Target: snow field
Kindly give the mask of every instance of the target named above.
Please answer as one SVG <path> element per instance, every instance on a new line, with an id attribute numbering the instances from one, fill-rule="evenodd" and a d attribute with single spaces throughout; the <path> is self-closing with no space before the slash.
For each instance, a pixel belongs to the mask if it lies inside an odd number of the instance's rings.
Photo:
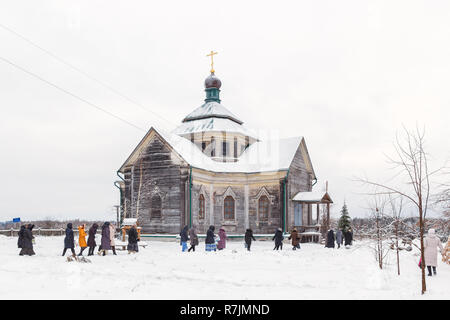
<path id="1" fill-rule="evenodd" d="M 141 248 L 139 253 L 130 256 L 126 251 L 118 251 L 118 256 L 108 255 L 103 257 L 96 254 L 90 258 L 92 263 L 67 262 L 65 257 L 61 257 L 64 236 L 48 237 L 36 237 L 35 257 L 18 256 L 17 239 L 0 235 L 0 299 L 224 299 L 439 299 L 450 299 L 450 266 L 439 261 L 437 277 L 427 277 L 427 295 L 421 296 L 420 291 L 420 271 L 418 264 L 417 248 L 411 252 L 401 251 L 401 276 L 397 276 L 394 251 L 390 254 L 388 266 L 383 270 L 379 269 L 367 241 L 356 241 L 351 249 L 329 249 L 317 244 L 301 244 L 301 250 L 293 251 L 288 243 L 284 242 L 283 251 L 273 251 L 273 241 L 253 241 L 251 252 L 247 252 L 242 241 L 228 241 L 226 250 L 214 252 L 204 252 L 204 243 L 200 243 L 196 252 L 182 253 L 178 241 L 145 240 L 148 244 L 147 248 Z"/>

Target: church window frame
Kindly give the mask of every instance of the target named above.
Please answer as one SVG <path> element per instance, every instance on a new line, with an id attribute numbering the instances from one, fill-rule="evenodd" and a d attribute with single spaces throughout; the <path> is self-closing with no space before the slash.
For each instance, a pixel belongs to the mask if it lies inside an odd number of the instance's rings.
<path id="1" fill-rule="evenodd" d="M 224 210 L 224 220 L 227 221 L 235 221 L 236 215 L 236 210 L 235 205 L 236 207 L 236 201 L 233 197 L 232 195 L 226 195 L 224 199 L 223 212 Z"/>
<path id="2" fill-rule="evenodd" d="M 158 220 L 162 218 L 162 197 L 158 194 L 154 194 L 151 198 L 151 202 L 150 219 L 153 220 Z"/>
<path id="3" fill-rule="evenodd" d="M 258 200 L 258 221 L 263 222 L 268 222 L 269 220 L 270 205 L 270 201 L 268 197 L 264 194 L 260 196 Z"/>
<path id="4" fill-rule="evenodd" d="M 204 220 L 206 216 L 206 202 L 205 198 L 203 194 L 200 194 L 198 199 L 199 201 L 198 219 L 200 220 Z"/>
<path id="5" fill-rule="evenodd" d="M 235 225 L 237 222 L 237 202 L 239 198 L 236 194 L 231 187 L 227 187 L 227 188 L 224 193 L 220 196 L 221 200 L 222 210 L 222 220 L 221 222 L 226 225 Z M 227 208 L 230 208 L 230 211 L 225 214 L 225 199 L 231 199 L 226 197 L 231 197 L 233 201 L 234 202 L 228 203 L 227 204 Z M 232 207 L 228 207 L 228 205 L 232 205 Z M 227 219 L 224 219 L 226 215 Z M 229 214 L 232 213 L 232 215 Z"/>
<path id="6" fill-rule="evenodd" d="M 256 223 L 258 227 L 260 223 L 271 225 L 272 223 L 272 206 L 275 196 L 271 195 L 270 194 L 266 188 L 267 187 L 262 187 L 256 196 L 252 198 L 252 206 L 256 206 Z M 264 219 L 260 219 L 261 215 L 260 210 L 260 199 L 264 196 L 268 200 L 267 217 L 267 219 L 263 220 Z"/>

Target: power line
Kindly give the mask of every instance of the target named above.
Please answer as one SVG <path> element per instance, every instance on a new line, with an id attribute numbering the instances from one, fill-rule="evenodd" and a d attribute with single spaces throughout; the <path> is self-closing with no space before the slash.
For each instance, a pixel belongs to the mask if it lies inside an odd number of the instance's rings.
<path id="1" fill-rule="evenodd" d="M 177 126 L 173 123 L 170 120 L 166 119 L 157 113 L 147 108 L 126 95 L 120 92 L 114 88 L 98 79 L 92 76 L 86 72 L 59 57 L 55 54 L 44 48 L 22 35 L 8 27 L 1 24 L 0 23 L 0 27 L 25 41 L 58 61 L 63 64 L 67 66 L 91 80 L 99 84 L 110 91 L 126 100 L 131 103 L 150 113 L 168 123 L 172 126 Z"/>
<path id="2" fill-rule="evenodd" d="M 63 88 L 47 80 L 32 72 L 27 70 L 20 66 L 7 59 L 0 56 L 0 59 L 25 73 L 26 73 L 43 82 L 81 101 L 107 114 L 133 127 L 137 129 L 141 130 L 145 132 L 146 130 L 120 117 L 101 107 Z"/>

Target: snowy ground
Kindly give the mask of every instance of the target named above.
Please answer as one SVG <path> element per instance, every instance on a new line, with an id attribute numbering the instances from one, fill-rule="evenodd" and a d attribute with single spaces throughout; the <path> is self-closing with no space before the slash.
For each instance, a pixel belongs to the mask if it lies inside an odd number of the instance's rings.
<path id="1" fill-rule="evenodd" d="M 68 262 L 61 256 L 63 237 L 36 237 L 35 251 L 38 255 L 31 257 L 18 255 L 17 239 L 0 235 L 0 299 L 28 298 L 33 299 L 158 299 L 428 299 L 450 299 L 450 266 L 439 261 L 437 277 L 427 277 L 428 293 L 424 296 L 420 296 L 420 270 L 417 265 L 418 261 L 417 252 L 401 252 L 401 276 L 397 276 L 394 255 L 390 259 L 391 265 L 380 271 L 366 242 L 356 242 L 352 249 L 328 249 L 316 244 L 302 244 L 301 250 L 293 252 L 287 243 L 281 252 L 272 251 L 273 245 L 271 241 L 257 241 L 253 243 L 252 252 L 247 252 L 242 242 L 228 242 L 225 251 L 206 253 L 202 243 L 195 253 L 182 253 L 178 242 L 148 241 L 149 246 L 135 255 L 128 255 L 126 251 L 119 251 L 117 256 L 109 255 L 104 257 L 93 255 L 91 264 Z"/>

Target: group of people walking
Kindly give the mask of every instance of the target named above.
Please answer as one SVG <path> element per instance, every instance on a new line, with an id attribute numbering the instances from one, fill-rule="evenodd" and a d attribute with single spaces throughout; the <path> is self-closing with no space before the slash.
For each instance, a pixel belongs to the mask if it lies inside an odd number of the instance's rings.
<path id="1" fill-rule="evenodd" d="M 205 251 L 214 251 L 226 249 L 226 242 L 228 238 L 225 229 L 222 227 L 220 228 L 217 237 L 214 233 L 215 227 L 211 225 L 206 232 L 205 245 Z M 186 252 L 195 251 L 195 247 L 199 245 L 199 239 L 195 225 L 190 228 L 186 224 L 180 232 L 180 244 L 182 248 L 182 252 Z M 281 228 L 278 228 L 275 233 L 272 239 L 275 244 L 274 250 L 282 250 L 284 237 Z M 252 241 L 256 241 L 252 229 L 247 228 L 244 237 L 244 246 L 249 252 L 251 249 Z M 292 250 L 300 249 L 300 237 L 297 230 L 294 227 L 288 239 L 292 241 Z M 188 249 L 188 241 L 190 241 L 190 246 Z"/>
<path id="2" fill-rule="evenodd" d="M 339 249 L 343 242 L 345 246 L 351 246 L 353 242 L 353 233 L 351 229 L 351 228 L 345 230 L 339 229 L 338 230 L 335 234 L 333 229 L 328 230 L 326 238 L 326 242 L 325 247 L 330 248 L 335 248 L 335 243 L 337 244 L 338 248 Z"/>
<path id="3" fill-rule="evenodd" d="M 440 240 L 435 234 L 435 229 L 430 229 L 424 240 L 424 249 L 425 265 L 428 271 L 428 276 L 436 275 L 437 257 L 437 249 L 440 248 L 443 262 L 450 263 L 450 237 L 444 249 Z M 78 256 L 82 256 L 85 249 L 89 247 L 88 256 L 92 256 L 97 245 L 95 238 L 99 225 L 95 222 L 89 229 L 87 234 L 85 224 L 78 226 L 78 242 L 80 249 Z M 110 249 L 116 255 L 115 243 L 116 227 L 114 223 L 106 222 L 101 226 L 101 242 L 98 251 L 98 255 L 106 255 Z M 18 248 L 21 249 L 19 255 L 36 255 L 33 248 L 34 238 L 32 232 L 34 225 L 32 224 L 21 225 L 18 235 Z M 222 250 L 226 248 L 226 243 L 228 238 L 224 227 L 220 228 L 217 237 L 214 233 L 216 227 L 210 226 L 207 231 L 205 241 L 205 251 L 212 251 Z M 335 234 L 333 229 L 328 230 L 327 234 L 325 247 L 330 248 L 335 248 L 335 242 L 339 249 L 343 242 L 345 246 L 352 245 L 353 239 L 353 233 L 351 228 L 345 230 L 339 229 Z M 194 251 L 199 244 L 199 239 L 195 225 L 189 229 L 186 225 L 180 232 L 180 244 L 182 247 L 182 252 L 189 251 Z M 74 257 L 75 255 L 75 245 L 73 227 L 72 223 L 68 223 L 65 232 L 63 256 L 69 249 Z M 138 244 L 139 238 L 136 223 L 128 230 L 128 242 L 127 249 L 129 254 L 138 252 Z M 282 250 L 284 237 L 281 228 L 278 228 L 272 238 L 275 244 L 273 250 Z M 292 246 L 292 250 L 300 249 L 300 235 L 295 227 L 291 232 L 288 238 L 291 242 Z M 252 241 L 256 241 L 252 229 L 247 228 L 244 236 L 245 248 L 250 252 Z M 191 246 L 188 248 L 188 240 Z"/>
<path id="4" fill-rule="evenodd" d="M 226 242 L 228 238 L 225 230 L 222 226 L 219 230 L 218 235 L 214 235 L 215 227 L 211 225 L 208 229 L 206 234 L 205 243 L 205 251 L 213 251 L 222 250 L 226 248 Z M 190 229 L 186 226 L 184 226 L 180 233 L 180 244 L 182 247 L 182 252 L 186 252 L 195 251 L 195 247 L 199 245 L 199 240 L 196 227 L 194 224 Z M 247 229 L 244 237 L 245 243 L 245 248 L 250 251 L 252 240 L 255 241 L 256 240 L 253 235 L 253 231 L 251 229 Z M 190 241 L 190 247 L 186 244 Z"/>
<path id="5" fill-rule="evenodd" d="M 89 246 L 88 256 L 93 256 L 96 245 L 97 246 L 95 238 L 98 228 L 98 224 L 94 223 L 90 228 L 87 235 L 86 230 L 86 226 L 85 224 L 78 226 L 78 244 L 80 247 L 80 251 L 78 256 L 82 256 L 85 249 Z M 114 255 L 116 255 L 115 244 L 115 239 L 116 227 L 114 223 L 106 222 L 102 226 L 101 239 L 101 243 L 98 250 L 98 254 L 103 256 L 107 254 L 108 250 L 112 250 Z M 75 247 L 75 243 L 72 223 L 68 223 L 65 232 L 63 256 L 64 256 L 69 248 L 73 256 L 77 255 L 76 254 L 74 249 Z M 86 242 L 86 237 L 88 234 L 88 239 Z"/>
<path id="6" fill-rule="evenodd" d="M 95 222 L 86 233 L 86 224 L 78 225 L 78 243 L 80 250 L 77 256 L 82 256 L 85 249 L 89 247 L 88 256 L 92 256 L 97 245 L 95 237 L 99 226 Z M 115 244 L 116 226 L 114 223 L 106 222 L 101 226 L 101 242 L 97 254 L 105 256 L 112 249 L 113 255 L 117 255 Z M 21 225 L 18 235 L 18 246 L 21 250 L 19 255 L 35 255 L 33 247 L 34 237 L 32 234 L 33 224 Z M 73 256 L 76 256 L 75 249 L 75 240 L 72 222 L 68 223 L 65 230 L 64 245 L 62 256 L 65 256 L 67 250 L 70 250 Z M 138 244 L 139 238 L 136 225 L 133 225 L 128 232 L 128 243 L 127 248 L 129 253 L 134 253 L 138 252 Z"/>

